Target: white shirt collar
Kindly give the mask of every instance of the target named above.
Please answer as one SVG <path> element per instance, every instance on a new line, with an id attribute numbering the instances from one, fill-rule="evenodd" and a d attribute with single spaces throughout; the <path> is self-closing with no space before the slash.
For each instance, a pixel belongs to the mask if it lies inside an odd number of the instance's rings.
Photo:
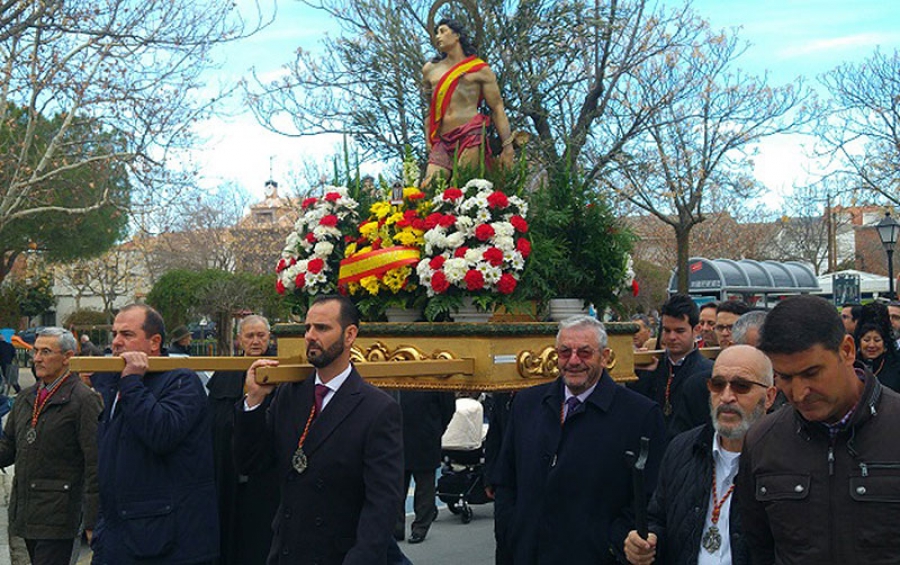
<path id="1" fill-rule="evenodd" d="M 316 371 L 315 384 L 323 384 L 330 389 L 331 393 L 337 392 L 339 389 L 349 376 L 352 369 L 352 364 L 348 364 L 347 368 L 333 378 L 327 383 L 323 383 L 319 375 L 318 371 Z"/>

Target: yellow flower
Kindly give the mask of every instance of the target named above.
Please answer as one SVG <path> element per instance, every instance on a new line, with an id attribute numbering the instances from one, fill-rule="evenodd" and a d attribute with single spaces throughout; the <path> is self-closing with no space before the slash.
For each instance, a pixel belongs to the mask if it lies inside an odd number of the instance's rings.
<path id="1" fill-rule="evenodd" d="M 395 212 L 387 218 L 384 224 L 386 226 L 393 225 L 400 221 L 404 218 L 403 214 L 399 212 Z"/>
<path id="2" fill-rule="evenodd" d="M 360 249 L 359 248 L 358 254 L 363 254 L 368 253 L 372 251 L 372 247 L 371 246 L 367 246 Z"/>
<path id="3" fill-rule="evenodd" d="M 351 295 L 354 295 L 359 293 L 361 289 L 360 284 L 355 282 L 351 282 L 349 283 L 348 284 L 348 290 Z"/>
<path id="4" fill-rule="evenodd" d="M 380 202 L 373 203 L 370 209 L 370 212 L 379 219 L 385 218 L 391 211 L 391 206 L 389 202 L 384 201 Z"/>
<path id="5" fill-rule="evenodd" d="M 357 244 L 354 242 L 349 244 L 348 244 L 345 249 L 345 258 L 348 258 L 353 256 L 356 252 L 357 248 Z"/>
<path id="6" fill-rule="evenodd" d="M 359 232 L 361 236 L 371 239 L 372 234 L 378 230 L 378 223 L 373 221 L 374 222 L 367 222 L 359 226 Z"/>
<path id="7" fill-rule="evenodd" d="M 397 243 L 401 245 L 408 246 L 412 246 L 416 245 L 418 239 L 415 234 L 410 230 L 404 230 L 394 235 L 393 240 Z"/>
<path id="8" fill-rule="evenodd" d="M 359 283 L 369 294 L 373 295 L 377 295 L 380 289 L 379 280 L 374 276 L 368 276 L 362 278 Z"/>
<path id="9" fill-rule="evenodd" d="M 385 286 L 395 294 L 401 290 L 404 284 L 411 274 L 411 268 L 407 266 L 389 270 L 383 275 L 383 282 Z"/>

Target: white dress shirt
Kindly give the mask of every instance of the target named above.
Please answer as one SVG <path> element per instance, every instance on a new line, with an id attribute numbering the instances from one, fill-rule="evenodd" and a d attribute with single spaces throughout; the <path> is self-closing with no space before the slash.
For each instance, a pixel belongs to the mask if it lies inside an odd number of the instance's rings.
<path id="1" fill-rule="evenodd" d="M 701 537 L 701 544 L 697 561 L 698 565 L 728 565 L 732 564 L 730 542 L 730 522 L 729 517 L 733 494 L 729 497 L 722 506 L 716 526 L 721 536 L 721 544 L 717 552 L 711 553 L 702 546 L 702 538 L 712 526 L 712 516 L 714 504 L 719 501 L 714 501 L 711 488 L 707 512 Z M 719 433 L 715 432 L 712 450 L 716 476 L 716 489 L 719 500 L 723 497 L 733 483 L 738 471 L 740 453 L 728 451 L 721 447 Z"/>

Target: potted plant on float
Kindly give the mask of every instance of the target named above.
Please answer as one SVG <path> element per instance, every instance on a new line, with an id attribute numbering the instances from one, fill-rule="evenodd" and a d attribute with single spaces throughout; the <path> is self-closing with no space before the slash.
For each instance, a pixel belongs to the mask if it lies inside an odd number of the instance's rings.
<path id="1" fill-rule="evenodd" d="M 522 280 L 529 295 L 552 307 L 555 300 L 564 299 L 565 310 L 561 313 L 551 312 L 551 319 L 561 319 L 582 311 L 586 312 L 592 303 L 598 311 L 618 300 L 617 295 L 627 278 L 629 254 L 635 238 L 616 219 L 608 205 L 595 189 L 567 169 L 553 176 L 529 196 L 530 213 L 529 219 L 533 256 Z"/>

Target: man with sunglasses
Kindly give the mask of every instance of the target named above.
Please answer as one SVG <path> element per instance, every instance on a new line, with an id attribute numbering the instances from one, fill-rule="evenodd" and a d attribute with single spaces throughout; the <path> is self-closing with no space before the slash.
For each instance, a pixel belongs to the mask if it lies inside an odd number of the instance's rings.
<path id="1" fill-rule="evenodd" d="M 518 565 L 557 564 L 611 564 L 622 551 L 625 535 L 634 527 L 627 514 L 633 506 L 633 490 L 630 471 L 624 462 L 625 451 L 640 452 L 642 436 L 650 439 L 649 454 L 645 473 L 648 496 L 655 484 L 664 443 L 665 432 L 661 410 L 656 403 L 615 383 L 606 371 L 611 355 L 604 325 L 590 316 L 576 316 L 561 322 L 556 342 L 559 378 L 554 382 L 519 391 L 512 404 L 504 439 L 494 475 L 496 524 L 514 554 L 512 561 Z"/>
<path id="2" fill-rule="evenodd" d="M 767 357 L 755 348 L 745 345 L 735 345 L 722 352 L 717 359 L 707 386 L 710 393 L 710 413 L 712 422 L 678 435 L 667 448 L 660 471 L 659 482 L 649 506 L 650 533 L 646 541 L 633 529 L 625 540 L 624 550 L 629 562 L 638 565 L 653 563 L 659 553 L 659 562 L 670 564 L 689 564 L 749 563 L 749 551 L 741 534 L 736 509 L 731 500 L 743 439 L 750 427 L 765 414 L 775 398 L 772 364 Z"/>
<path id="3" fill-rule="evenodd" d="M 820 298 L 806 295 L 786 298 L 765 317 L 759 347 L 772 361 L 777 387 L 784 393 L 791 408 L 784 407 L 763 418 L 746 436 L 735 497 L 754 563 L 897 563 L 900 547 L 896 526 L 900 504 L 900 443 L 896 435 L 900 425 L 900 396 L 882 386 L 870 372 L 855 368 L 855 341 L 846 331 L 834 305 Z"/>

